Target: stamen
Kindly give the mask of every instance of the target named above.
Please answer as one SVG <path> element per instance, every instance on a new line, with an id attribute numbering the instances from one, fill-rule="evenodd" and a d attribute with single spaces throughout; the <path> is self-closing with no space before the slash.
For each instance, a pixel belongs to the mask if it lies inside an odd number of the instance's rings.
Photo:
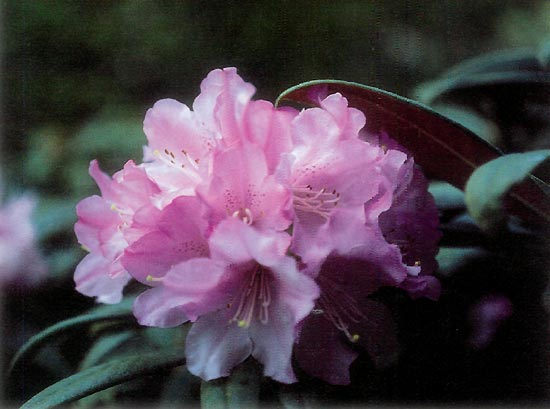
<path id="1" fill-rule="evenodd" d="M 344 290 L 334 281 L 324 276 L 318 276 L 318 282 L 321 287 L 321 295 L 318 301 L 320 309 L 333 324 L 336 328 L 344 333 L 350 342 L 356 343 L 359 339 L 359 335 L 350 333 L 349 326 L 352 323 L 359 323 L 367 318 L 363 313 L 357 304 L 356 300 Z"/>
<path id="2" fill-rule="evenodd" d="M 248 282 L 242 290 L 239 296 L 239 302 L 235 312 L 229 323 L 237 321 L 237 325 L 242 328 L 248 328 L 255 315 L 262 324 L 267 324 L 269 320 L 269 308 L 271 301 L 271 295 L 270 282 L 268 274 L 262 267 L 258 266 L 256 270 L 251 274 Z"/>
<path id="3" fill-rule="evenodd" d="M 305 186 L 297 186 L 292 188 L 293 194 L 293 204 L 295 209 L 316 214 L 327 220 L 328 219 L 333 208 L 338 205 L 340 199 L 340 195 L 334 188 L 331 192 L 326 187 L 319 190 L 314 190 L 310 184 Z"/>
<path id="4" fill-rule="evenodd" d="M 190 177 L 197 180 L 197 182 L 200 181 L 197 172 L 199 168 L 198 166 L 199 160 L 197 159 L 192 159 L 185 150 L 181 150 L 177 155 L 173 152 L 165 148 L 163 152 L 159 151 L 158 149 L 153 151 L 154 156 L 156 156 L 160 161 L 169 166 L 174 167 L 178 169 Z"/>
<path id="5" fill-rule="evenodd" d="M 151 275 L 147 275 L 146 277 L 146 281 L 149 282 L 159 282 L 163 280 L 163 277 L 155 277 Z"/>

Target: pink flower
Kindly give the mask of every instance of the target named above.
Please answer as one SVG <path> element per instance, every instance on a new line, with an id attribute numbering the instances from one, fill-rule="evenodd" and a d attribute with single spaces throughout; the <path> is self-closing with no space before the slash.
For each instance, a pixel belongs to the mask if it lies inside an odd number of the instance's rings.
<path id="1" fill-rule="evenodd" d="M 206 211 L 205 217 L 209 220 L 210 228 L 229 216 L 239 218 L 247 223 L 263 229 L 285 230 L 292 223 L 291 196 L 290 191 L 277 181 L 274 175 L 269 174 L 268 165 L 264 152 L 255 144 L 247 143 L 220 150 L 215 153 L 212 160 L 212 175 L 210 179 L 197 187 L 197 193 L 205 205 Z"/>
<path id="2" fill-rule="evenodd" d="M 296 381 L 291 362 L 292 349 L 295 339 L 295 327 L 312 309 L 314 300 L 318 295 L 318 289 L 313 280 L 298 271 L 294 259 L 286 255 L 291 238 L 285 233 L 258 230 L 237 219 L 229 218 L 219 223 L 209 240 L 210 258 L 194 258 L 176 265 L 161 279 L 158 287 L 147 291 L 136 300 L 134 310 L 139 322 L 145 325 L 163 326 L 176 326 L 190 319 L 194 323 L 188 335 L 186 348 L 187 366 L 190 372 L 208 380 L 229 375 L 231 369 L 251 355 L 264 365 L 264 375 L 285 383 Z"/>
<path id="3" fill-rule="evenodd" d="M 47 267 L 45 262 L 37 249 L 35 233 L 31 220 L 31 214 L 35 206 L 35 200 L 29 196 L 22 196 L 10 201 L 0 209 L 0 289 L 9 286 L 26 287 L 36 285 L 46 277 Z"/>
<path id="4" fill-rule="evenodd" d="M 399 246 L 403 257 L 403 262 L 410 266 L 418 266 L 422 269 L 420 275 L 409 275 L 400 287 L 407 290 L 413 298 L 424 297 L 434 300 L 438 300 L 441 290 L 440 281 L 431 275 L 437 268 L 437 263 L 435 257 L 438 251 L 438 243 L 442 235 L 438 228 L 439 224 L 438 211 L 433 198 L 428 191 L 428 183 L 419 169 L 415 167 L 413 158 L 409 157 L 395 175 L 395 168 L 389 171 L 385 166 L 384 172 L 393 174 L 397 184 L 388 189 L 384 189 L 379 195 L 365 205 L 365 211 L 369 220 L 376 220 L 388 242 Z M 384 134 L 379 143 L 387 147 L 403 150 L 397 143 Z M 393 149 L 388 149 L 386 155 L 390 155 Z"/>
<path id="5" fill-rule="evenodd" d="M 92 161 L 90 165 L 90 174 L 99 186 L 102 196 L 92 196 L 81 201 L 77 206 L 77 214 L 79 219 L 75 226 L 75 232 L 80 243 L 89 253 L 79 264 L 76 269 L 74 278 L 77 290 L 86 295 L 96 297 L 99 302 L 108 303 L 116 303 L 121 300 L 123 288 L 131 278 L 121 264 L 120 258 L 128 244 L 129 236 L 125 238 L 125 232 L 132 233 L 131 237 L 139 236 L 138 232 L 129 229 L 131 223 L 136 212 L 144 206 L 149 205 L 153 196 L 159 192 L 158 188 L 147 176 L 143 170 L 130 161 L 125 165 L 124 169 L 115 174 L 113 180 L 101 171 L 96 161 Z"/>
<path id="6" fill-rule="evenodd" d="M 421 174 L 413 168 L 413 160 L 395 146 L 359 138 L 366 119 L 361 112 L 348 106 L 347 100 L 337 93 L 320 101 L 320 107 L 298 111 L 288 108 L 276 110 L 270 102 L 252 100 L 255 88 L 241 79 L 233 68 L 212 71 L 201 84 L 201 92 L 191 108 L 174 100 L 160 100 L 147 113 L 143 125 L 149 144 L 144 148 L 145 162 L 138 166 L 130 162 L 110 180 L 93 161 L 90 171 L 103 194 L 85 199 L 78 206 L 79 221 L 75 227 L 80 242 L 91 251 L 78 267 L 75 276 L 79 291 L 105 302 L 118 302 L 124 285 L 132 277 L 150 287 L 135 300 L 134 313 L 142 325 L 169 327 L 192 321 L 186 347 L 188 370 L 206 380 L 228 375 L 233 367 L 251 355 L 264 365 L 264 374 L 286 384 L 296 380 L 290 361 L 294 347 L 298 361 L 307 372 L 335 384 L 349 383 L 349 366 L 358 354 L 352 343 L 363 345 L 378 364 L 389 363 L 398 351 L 392 321 L 385 306 L 367 298 L 381 286 L 404 287 L 414 296 L 436 297 L 438 283 L 432 276 L 437 239 L 437 214 Z"/>
<path id="7" fill-rule="evenodd" d="M 306 263 L 315 258 L 315 254 L 310 254 L 312 242 L 318 240 L 324 241 L 335 232 L 331 220 L 338 213 L 345 210 L 346 214 L 354 214 L 364 219 L 364 204 L 378 194 L 382 185 L 396 182 L 383 174 L 383 166 L 401 167 L 407 156 L 401 152 L 393 151 L 388 155 L 380 148 L 359 139 L 359 132 L 365 122 L 365 117 L 361 112 L 347 106 L 347 100 L 339 94 L 334 94 L 321 101 L 321 107 L 304 110 L 292 121 L 291 130 L 293 144 L 292 150 L 283 157 L 278 173 L 281 180 L 286 180 L 292 190 L 295 215 L 293 226 L 294 236 L 292 248 Z"/>
<path id="8" fill-rule="evenodd" d="M 209 256 L 208 244 L 205 237 L 207 226 L 206 220 L 202 218 L 201 209 L 201 204 L 197 197 L 182 196 L 175 199 L 160 212 L 150 208 L 147 213 L 143 212 L 141 219 L 142 224 L 151 226 L 147 232 L 128 246 L 125 250 L 121 260 L 123 266 L 136 279 L 148 285 L 156 285 L 156 281 L 150 279 L 157 279 L 164 276 L 173 266 L 189 259 Z"/>
<path id="9" fill-rule="evenodd" d="M 482 297 L 472 306 L 469 312 L 469 320 L 471 327 L 471 333 L 468 342 L 474 349 L 483 349 L 489 346 L 497 333 L 498 329 L 513 313 L 513 306 L 510 300 L 505 296 L 497 294 L 490 294 Z"/>
<path id="10" fill-rule="evenodd" d="M 168 199 L 182 195 L 194 195 L 194 189 L 209 173 L 209 164 L 212 153 L 217 146 L 223 148 L 232 146 L 240 141 L 249 130 L 244 128 L 249 124 L 243 118 L 250 104 L 250 99 L 256 90 L 252 85 L 243 81 L 237 74 L 235 68 L 213 70 L 202 82 L 200 95 L 195 99 L 192 110 L 178 101 L 167 99 L 159 101 L 147 112 L 144 122 L 144 130 L 149 143 L 145 148 L 145 160 L 149 162 L 145 166 L 148 173 L 158 184 L 165 193 L 163 198 Z"/>
<path id="11" fill-rule="evenodd" d="M 350 382 L 349 367 L 358 355 L 357 350 L 351 346 L 358 343 L 367 350 L 374 361 L 380 366 L 390 364 L 396 357 L 398 348 L 391 316 L 384 305 L 367 297 L 383 286 L 399 286 L 406 278 L 408 274 L 418 273 L 419 267 L 409 267 L 403 264 L 399 248 L 385 240 L 377 226 L 362 225 L 361 219 L 355 220 L 348 215 L 340 213 L 334 217 L 335 233 L 329 245 L 323 243 L 324 249 L 316 250 L 327 253 L 320 265 L 312 264 L 305 267 L 305 272 L 313 276 L 320 287 L 321 294 L 312 313 L 303 322 L 296 349 L 296 355 L 299 365 L 307 372 L 332 384 L 346 384 Z"/>

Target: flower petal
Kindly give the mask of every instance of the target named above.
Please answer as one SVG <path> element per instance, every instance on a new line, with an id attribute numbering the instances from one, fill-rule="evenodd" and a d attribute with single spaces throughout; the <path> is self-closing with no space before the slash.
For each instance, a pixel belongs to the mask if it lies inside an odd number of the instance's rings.
<path id="1" fill-rule="evenodd" d="M 343 334 L 327 319 L 322 315 L 318 315 L 312 314 L 305 320 L 301 329 L 298 342 L 295 348 L 297 361 L 299 365 L 304 371 L 313 376 L 322 379 L 327 382 L 334 385 L 346 385 L 350 383 L 349 367 L 359 354 L 343 341 Z"/>
<path id="2" fill-rule="evenodd" d="M 229 375 L 233 367 L 244 361 L 252 353 L 252 344 L 247 330 L 229 323 L 230 318 L 226 309 L 202 316 L 193 325 L 186 338 L 186 349 L 187 369 L 193 374 L 207 381 L 213 379 Z"/>

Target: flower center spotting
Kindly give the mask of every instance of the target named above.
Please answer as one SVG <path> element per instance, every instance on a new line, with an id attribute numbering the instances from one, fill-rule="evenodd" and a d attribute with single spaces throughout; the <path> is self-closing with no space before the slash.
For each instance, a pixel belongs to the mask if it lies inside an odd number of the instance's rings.
<path id="1" fill-rule="evenodd" d="M 356 300 L 334 281 L 331 279 L 321 275 L 317 280 L 321 288 L 321 294 L 317 302 L 318 308 L 313 310 L 313 314 L 323 314 L 338 330 L 342 331 L 349 340 L 354 343 L 359 340 L 359 335 L 350 333 L 350 325 L 359 323 L 367 318 L 363 313 L 359 307 Z"/>
<path id="2" fill-rule="evenodd" d="M 260 206 L 265 199 L 267 193 L 259 191 L 256 185 L 252 184 L 248 184 L 242 196 L 237 193 L 234 189 L 226 189 L 223 194 L 225 204 L 225 208 L 227 215 L 242 220 L 245 224 L 250 225 L 263 217 L 264 213 Z"/>
<path id="3" fill-rule="evenodd" d="M 248 328 L 254 318 L 258 319 L 263 324 L 267 324 L 269 320 L 269 307 L 271 303 L 271 278 L 269 272 L 259 265 L 257 265 L 247 278 L 244 285 L 236 297 L 237 302 L 234 316 L 230 319 L 230 323 L 237 322 L 238 326 L 242 328 Z M 231 304 L 227 306 L 230 308 Z"/>
<path id="4" fill-rule="evenodd" d="M 335 190 L 330 190 L 326 188 L 314 189 L 310 184 L 305 186 L 297 186 L 292 188 L 293 194 L 293 204 L 295 209 L 301 211 L 308 212 L 319 215 L 327 221 L 332 210 L 338 205 L 340 198 L 340 194 Z"/>

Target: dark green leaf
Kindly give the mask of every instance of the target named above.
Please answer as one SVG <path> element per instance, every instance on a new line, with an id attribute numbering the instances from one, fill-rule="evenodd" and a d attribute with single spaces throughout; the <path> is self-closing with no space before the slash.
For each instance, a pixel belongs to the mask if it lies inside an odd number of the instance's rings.
<path id="1" fill-rule="evenodd" d="M 18 351 L 10 363 L 10 371 L 14 370 L 19 364 L 27 361 L 31 361 L 35 353 L 39 350 L 41 346 L 49 342 L 57 339 L 64 334 L 85 328 L 97 323 L 120 322 L 130 325 L 135 325 L 135 320 L 132 314 L 132 305 L 133 299 L 127 299 L 118 304 L 98 307 L 92 312 L 68 319 L 60 322 L 46 329 L 30 338 Z"/>
<path id="2" fill-rule="evenodd" d="M 33 397 L 23 405 L 20 409 L 45 409 L 68 403 L 118 384 L 163 370 L 183 365 L 185 361 L 182 351 L 166 351 L 143 354 L 114 360 L 79 372 L 52 385 Z"/>
<path id="3" fill-rule="evenodd" d="M 41 197 L 33 217 L 34 222 L 40 239 L 45 239 L 49 236 L 58 232 L 71 229 L 77 219 L 76 215 L 75 206 L 77 201 L 66 197 L 62 199 L 51 197 Z"/>
<path id="4" fill-rule="evenodd" d="M 458 247 L 456 248 L 442 247 L 436 257 L 439 265 L 438 274 L 446 277 L 454 274 L 457 270 L 466 265 L 472 260 L 486 256 L 489 252 L 477 247 Z"/>
<path id="5" fill-rule="evenodd" d="M 443 182 L 432 182 L 429 186 L 429 191 L 433 196 L 438 209 L 447 210 L 457 210 L 465 208 L 464 196 L 464 192 L 457 188 L 447 183 Z"/>
<path id="6" fill-rule="evenodd" d="M 423 85 L 416 91 L 417 99 L 428 104 L 450 104 L 468 107 L 497 125 L 501 134 L 498 146 L 507 152 L 517 152 L 549 148 L 550 117 L 548 113 L 550 109 L 550 71 L 547 48 L 543 47 L 540 51 L 532 49 L 514 50 L 488 54 L 468 60 L 443 74 L 441 79 Z"/>
<path id="7" fill-rule="evenodd" d="M 550 149 L 525 153 L 518 153 L 503 156 L 484 165 L 474 172 L 466 185 L 465 196 L 466 204 L 471 215 L 481 228 L 485 230 L 491 230 L 503 223 L 506 217 L 505 205 L 509 205 L 509 199 L 515 199 L 514 204 L 521 205 L 546 219 L 550 221 L 550 202 L 548 194 L 538 185 L 544 182 L 533 178 L 530 174 L 537 166 L 550 157 Z M 529 183 L 518 184 L 524 180 Z"/>
<path id="8" fill-rule="evenodd" d="M 497 88 L 522 86 L 525 90 L 533 88 L 550 87 L 550 72 L 532 48 L 508 51 L 491 53 L 470 59 L 454 67 L 443 74 L 440 79 L 423 85 L 417 89 L 416 96 L 425 103 L 430 103 L 443 98 L 455 100 L 455 98 L 462 99 L 458 93 L 494 93 Z"/>
<path id="9" fill-rule="evenodd" d="M 161 407 L 170 407 L 174 406 L 179 407 L 194 407 L 198 405 L 200 393 L 200 378 L 196 377 L 189 373 L 186 367 L 180 367 L 174 369 L 170 375 L 164 386 L 161 397 Z"/>
<path id="10" fill-rule="evenodd" d="M 305 104 L 315 104 L 322 98 L 337 91 L 348 99 L 350 106 L 357 108 L 364 112 L 367 118 L 368 131 L 375 133 L 385 131 L 413 154 L 415 160 L 429 176 L 446 181 L 462 189 L 473 171 L 482 164 L 500 156 L 498 151 L 476 135 L 462 126 L 442 116 L 431 109 L 416 102 L 376 88 L 349 82 L 330 80 L 318 80 L 301 84 L 285 91 L 280 95 L 278 101 L 287 100 Z"/>
<path id="11" fill-rule="evenodd" d="M 320 407 L 320 401 L 315 389 L 311 389 L 307 390 L 295 384 L 287 385 L 281 384 L 279 390 L 279 401 L 284 409 L 311 409 Z"/>
<path id="12" fill-rule="evenodd" d="M 55 251 L 48 255 L 47 262 L 48 260 L 48 270 L 50 277 L 63 279 L 70 275 L 74 272 L 74 267 L 81 258 L 83 251 L 74 247 L 69 248 L 63 248 Z"/>
<path id="13" fill-rule="evenodd" d="M 102 337 L 90 348 L 85 357 L 80 364 L 80 370 L 86 369 L 95 365 L 103 360 L 111 353 L 127 341 L 133 336 L 133 332 L 129 331 L 123 331 L 123 332 L 111 334 Z"/>
<path id="14" fill-rule="evenodd" d="M 477 113 L 475 111 L 464 106 L 449 104 L 437 104 L 431 107 L 440 114 L 456 122 L 465 127 L 489 143 L 495 146 L 501 146 L 501 136 L 498 127 L 492 122 L 483 117 Z"/>
<path id="15" fill-rule="evenodd" d="M 261 373 L 259 365 L 254 361 L 250 359 L 237 367 L 233 370 L 230 377 L 223 378 L 201 383 L 201 407 L 204 409 L 219 409 L 224 408 L 228 409 L 239 408 L 253 408 L 258 407 L 259 397 L 259 392 L 261 377 Z"/>

